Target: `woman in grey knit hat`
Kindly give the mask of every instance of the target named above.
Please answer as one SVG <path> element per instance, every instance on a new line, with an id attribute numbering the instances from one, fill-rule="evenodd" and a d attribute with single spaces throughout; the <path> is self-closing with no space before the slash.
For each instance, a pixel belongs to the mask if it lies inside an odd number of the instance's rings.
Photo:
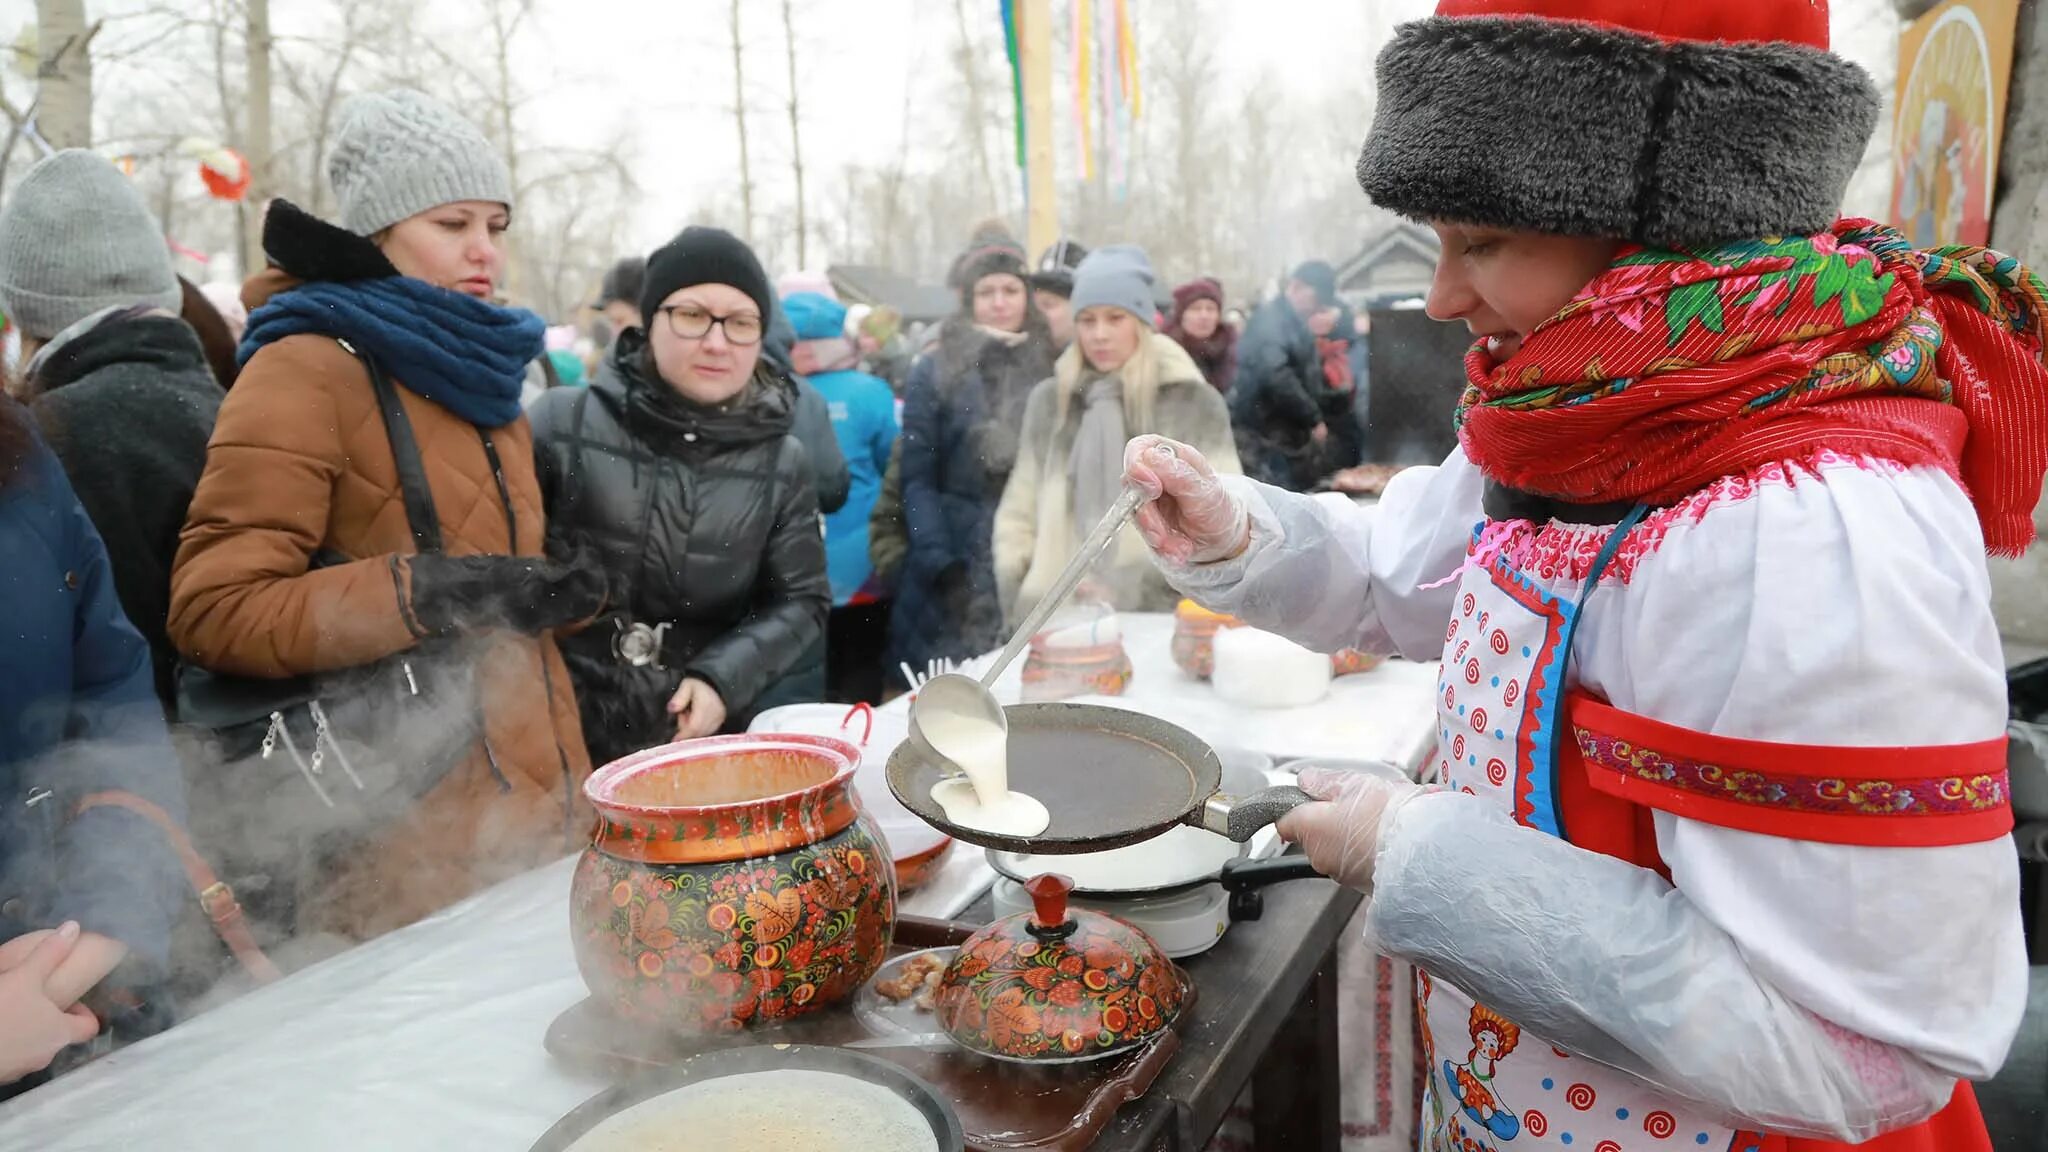
<path id="1" fill-rule="evenodd" d="M 187 661 L 241 683 L 288 677 L 401 677 L 405 700 L 436 695 L 427 679 L 459 684 L 411 731 L 342 731 L 339 719 L 298 740 L 311 754 L 321 736 L 352 750 L 350 759 L 398 766 L 388 794 L 296 771 L 284 756 L 249 757 L 214 775 L 234 795 L 194 796 L 194 827 L 285 894 L 272 927 L 361 939 L 406 924 L 478 888 L 574 849 L 581 830 L 577 789 L 589 766 L 575 703 L 552 632 L 596 615 L 606 598 L 602 572 L 544 555 L 545 526 L 528 425 L 518 404 L 525 366 L 543 351 L 543 322 L 531 312 L 496 305 L 514 193 L 503 162 L 476 128 L 430 98 L 403 90 L 352 101 L 327 166 L 340 209 L 339 227 L 278 201 L 265 222 L 265 247 L 272 265 L 243 289 L 252 312 L 241 352 L 244 368 L 222 411 L 174 570 L 169 631 Z M 374 374 L 395 385 L 393 404 L 381 402 Z M 239 732 L 224 719 L 212 725 L 229 746 Z M 294 816 L 307 811 L 322 822 L 319 836 Z"/>
<path id="2" fill-rule="evenodd" d="M 992 544 L 997 586 L 1007 618 L 1014 623 L 1038 603 L 1089 531 L 1121 494 L 1124 446 L 1132 436 L 1153 432 L 1198 448 L 1221 474 L 1241 472 L 1233 444 L 1227 405 L 1179 343 L 1153 329 L 1155 276 L 1144 250 L 1127 244 L 1097 248 L 1080 262 L 1071 283 L 1076 337 L 1055 364 L 1054 375 L 1034 388 L 1024 410 L 1017 460 L 997 509 Z M 1124 611 L 1171 611 L 1180 598 L 1148 558 L 1140 535 L 1129 527 L 1117 548 L 1102 560 L 1095 580 L 1103 599 Z"/>

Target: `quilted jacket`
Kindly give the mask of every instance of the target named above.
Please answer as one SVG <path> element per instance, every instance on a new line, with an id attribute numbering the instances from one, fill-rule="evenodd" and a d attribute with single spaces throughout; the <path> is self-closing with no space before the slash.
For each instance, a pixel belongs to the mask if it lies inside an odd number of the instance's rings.
<path id="1" fill-rule="evenodd" d="M 586 391 L 559 390 L 544 397 L 531 412 L 551 530 L 567 544 L 595 544 L 623 591 L 624 608 L 564 642 L 594 756 L 600 763 L 673 738 L 675 724 L 665 707 L 684 676 L 702 679 L 720 692 L 731 725 L 740 724 L 769 686 L 793 671 L 822 636 L 831 600 L 817 496 L 805 448 L 792 432 L 796 395 L 792 381 L 763 366 L 745 398 L 721 410 L 688 404 L 644 368 L 645 337 L 636 331 L 622 336 Z M 632 665 L 619 659 L 614 642 L 632 624 L 667 625 L 660 663 Z"/>
<path id="2" fill-rule="evenodd" d="M 357 666 L 409 649 L 415 641 L 403 618 L 390 555 L 414 552 L 392 452 L 366 371 L 335 339 L 310 334 L 284 338 L 252 355 L 222 407 L 174 564 L 168 632 L 183 657 L 218 672 L 278 678 Z M 553 637 L 493 632 L 476 668 L 488 746 L 502 775 L 494 773 L 482 742 L 404 817 L 354 856 L 334 865 L 322 890 L 301 899 L 301 925 L 360 939 L 404 925 L 485 886 L 578 848 L 590 829 L 579 786 L 591 770 L 570 681 Z M 526 420 L 486 432 L 409 390 L 398 380 L 450 554 L 541 554 L 545 524 Z M 273 269 L 244 288 L 251 308 L 293 282 Z M 311 557 L 326 549 L 355 560 L 311 569 Z M 483 446 L 488 435 L 501 462 L 503 489 Z"/>

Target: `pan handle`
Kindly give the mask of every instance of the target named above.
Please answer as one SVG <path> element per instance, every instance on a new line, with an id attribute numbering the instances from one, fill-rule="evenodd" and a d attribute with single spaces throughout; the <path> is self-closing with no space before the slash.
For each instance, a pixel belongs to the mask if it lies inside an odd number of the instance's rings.
<path id="1" fill-rule="evenodd" d="M 1314 799 L 1298 787 L 1283 785 L 1268 788 L 1241 798 L 1219 793 L 1211 797 L 1199 811 L 1199 826 L 1238 843 L 1246 842 L 1261 829 L 1275 822 L 1294 808 Z"/>
<path id="2" fill-rule="evenodd" d="M 1228 893 L 1228 914 L 1232 922 L 1255 921 L 1261 918 L 1263 910 L 1263 894 L 1260 889 L 1279 882 L 1316 877 L 1320 875 L 1304 855 L 1291 854 L 1280 857 L 1260 860 L 1233 859 L 1225 864 L 1218 878 L 1219 885 Z"/>
<path id="3" fill-rule="evenodd" d="M 1262 860 L 1233 859 L 1224 865 L 1217 880 L 1226 891 L 1233 892 L 1247 891 L 1280 882 L 1317 877 L 1321 875 L 1304 855 L 1291 854 Z"/>

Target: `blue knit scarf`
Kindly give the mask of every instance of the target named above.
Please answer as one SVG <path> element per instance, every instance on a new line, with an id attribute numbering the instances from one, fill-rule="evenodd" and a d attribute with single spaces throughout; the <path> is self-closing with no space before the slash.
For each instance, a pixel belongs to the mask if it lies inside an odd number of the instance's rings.
<path id="1" fill-rule="evenodd" d="M 501 307 L 409 277 L 395 276 L 351 282 L 310 282 L 276 296 L 252 313 L 237 356 L 244 365 L 260 348 L 289 336 L 310 333 L 345 339 L 365 353 L 396 382 L 483 428 L 500 428 L 521 416 L 520 398 L 528 365 L 544 351 L 544 320 L 528 310 Z"/>

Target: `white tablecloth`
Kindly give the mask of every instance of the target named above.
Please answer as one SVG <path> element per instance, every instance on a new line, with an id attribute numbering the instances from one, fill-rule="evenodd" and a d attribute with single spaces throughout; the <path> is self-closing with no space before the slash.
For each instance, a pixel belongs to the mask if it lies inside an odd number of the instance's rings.
<path id="1" fill-rule="evenodd" d="M 331 959 L 0 1106 L 0 1149 L 62 1152 L 134 1147 L 199 1152 L 444 1149 L 518 1151 L 605 1083 L 553 1060 L 542 1047 L 548 1023 L 586 995 L 571 954 L 566 899 L 572 863 L 565 860 L 489 890 L 434 917 Z M 1172 667 L 1167 650 L 1172 621 L 1164 616 L 1134 616 L 1123 621 L 1137 676 L 1122 703 L 1158 713 L 1219 745 L 1261 751 L 1282 759 L 1312 756 L 1374 757 L 1417 767 L 1431 748 L 1433 669 L 1398 663 L 1338 682 L 1330 697 L 1314 707 L 1266 713 L 1232 708 Z M 947 916 L 974 900 L 991 876 L 978 851 L 955 847 L 932 884 L 904 901 L 904 911 Z M 1015 670 L 997 694 L 1016 699 Z"/>

